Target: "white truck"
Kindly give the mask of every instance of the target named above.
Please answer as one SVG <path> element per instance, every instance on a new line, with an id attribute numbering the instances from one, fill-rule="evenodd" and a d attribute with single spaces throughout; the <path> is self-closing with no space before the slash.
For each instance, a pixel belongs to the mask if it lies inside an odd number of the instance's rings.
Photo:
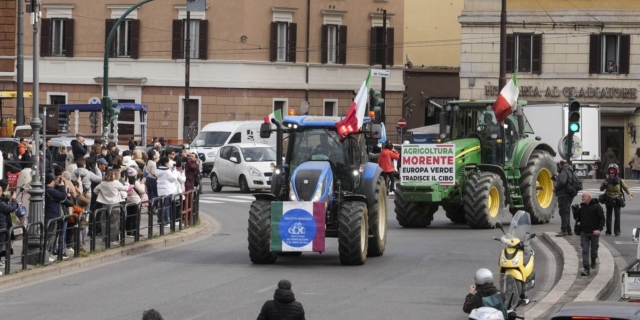
<path id="1" fill-rule="evenodd" d="M 573 168 L 577 176 L 584 178 L 595 178 L 595 174 L 597 167 L 601 160 L 600 139 L 600 106 L 582 104 L 580 111 L 580 130 L 573 136 L 578 138 L 581 143 L 581 149 L 578 154 L 572 158 Z M 536 128 L 535 134 L 530 136 L 530 138 L 540 137 L 542 141 L 547 143 L 552 146 L 558 146 L 560 141 L 568 132 L 568 104 L 556 103 L 558 104 L 550 104 L 528 105 L 523 107 L 524 112 L 527 119 L 533 128 Z M 558 152 L 555 158 L 556 163 L 562 160 Z"/>

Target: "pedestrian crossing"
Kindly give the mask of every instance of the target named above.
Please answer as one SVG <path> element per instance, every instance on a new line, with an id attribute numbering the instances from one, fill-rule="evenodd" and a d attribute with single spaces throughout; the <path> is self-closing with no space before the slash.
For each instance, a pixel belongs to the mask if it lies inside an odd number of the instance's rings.
<path id="1" fill-rule="evenodd" d="M 581 196 L 584 191 L 589 191 L 594 195 L 599 195 L 604 193 L 602 190 L 601 192 L 599 188 L 586 188 L 584 189 L 577 194 Z M 630 190 L 632 194 L 636 194 L 640 193 L 640 187 L 629 187 Z"/>
<path id="2" fill-rule="evenodd" d="M 244 195 L 222 194 L 202 194 L 199 200 L 200 204 L 212 204 L 235 203 L 250 203 L 255 200 L 255 197 L 250 195 Z"/>

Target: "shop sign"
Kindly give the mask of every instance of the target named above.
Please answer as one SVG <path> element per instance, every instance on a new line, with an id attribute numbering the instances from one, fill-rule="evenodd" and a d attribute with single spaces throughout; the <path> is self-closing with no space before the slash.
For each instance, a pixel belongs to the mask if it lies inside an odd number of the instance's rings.
<path id="1" fill-rule="evenodd" d="M 583 97 L 588 98 L 611 99 L 637 99 L 637 88 L 605 87 L 565 87 L 561 88 L 556 86 L 551 86 L 539 88 L 538 86 L 520 86 L 520 97 L 562 97 L 560 96 L 569 97 L 572 92 L 576 98 Z M 498 96 L 499 92 L 499 86 L 485 86 L 485 96 Z"/>

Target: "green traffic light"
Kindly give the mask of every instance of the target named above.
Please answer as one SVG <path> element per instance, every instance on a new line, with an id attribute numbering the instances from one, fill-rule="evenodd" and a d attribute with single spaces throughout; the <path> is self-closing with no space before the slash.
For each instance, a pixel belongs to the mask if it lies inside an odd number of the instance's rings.
<path id="1" fill-rule="evenodd" d="M 578 123 L 570 123 L 569 128 L 570 132 L 574 133 L 579 131 L 580 127 Z"/>

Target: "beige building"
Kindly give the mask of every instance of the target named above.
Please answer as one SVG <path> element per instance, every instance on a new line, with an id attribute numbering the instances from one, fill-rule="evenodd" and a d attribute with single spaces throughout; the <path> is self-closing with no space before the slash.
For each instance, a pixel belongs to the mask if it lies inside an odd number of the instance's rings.
<path id="1" fill-rule="evenodd" d="M 404 30 L 404 1 L 365 0 L 361 1 L 242 0 L 232 1 L 209 0 L 206 12 L 191 12 L 191 50 L 185 54 L 185 31 L 186 7 L 184 0 L 166 0 L 151 2 L 132 12 L 119 30 L 111 50 L 109 93 L 112 98 L 124 101 L 147 104 L 149 112 L 149 137 L 160 136 L 176 139 L 185 139 L 190 125 L 201 128 L 208 123 L 233 119 L 261 119 L 275 109 L 293 110 L 297 113 L 302 102 L 306 100 L 310 103 L 309 115 L 345 115 L 353 97 L 352 90 L 359 88 L 370 67 L 381 64 L 382 10 L 387 9 L 389 26 L 387 60 L 393 71 L 387 82 L 387 122 L 396 122 L 400 116 L 403 86 L 402 73 Z M 135 0 L 58 0 L 51 2 L 43 1 L 40 55 L 41 104 L 86 103 L 93 97 L 101 97 L 106 32 Z M 0 80 L 5 89 L 15 88 L 15 40 L 10 40 L 3 46 L 11 48 L 0 53 Z M 25 82 L 32 83 L 32 28 L 26 15 L 25 20 Z M 138 131 L 138 116 L 124 112 L 120 117 L 119 134 Z M 191 56 L 191 80 L 190 103 L 184 103 L 185 55 Z M 88 117 L 82 117 L 81 131 L 90 132 Z M 15 8 L 0 10 L 0 16 L 15 16 Z M 15 107 L 8 105 L 3 108 L 4 115 L 15 114 Z M 0 9 L 16 1 L 0 0 Z M 0 33 L 0 42 L 16 30 Z M 30 102 L 26 102 L 26 115 L 31 116 Z M 380 87 L 380 79 L 372 80 L 372 87 Z"/>
<path id="2" fill-rule="evenodd" d="M 405 0 L 404 52 L 406 53 L 404 62 L 408 64 L 407 55 L 414 67 L 423 66 L 437 66 L 460 67 L 460 36 L 461 26 L 457 20 L 461 13 L 464 5 L 464 0 Z"/>
<path id="3" fill-rule="evenodd" d="M 640 1 L 576 0 L 570 2 L 538 0 L 539 1 L 510 0 L 508 9 L 507 46 L 506 68 L 508 78 L 517 70 L 518 82 L 521 92 L 520 97 L 530 104 L 545 103 L 566 103 L 572 90 L 582 104 L 597 104 L 601 106 L 601 153 L 611 146 L 620 160 L 620 164 L 624 167 L 639 145 L 631 138 L 640 119 L 637 113 L 640 103 L 638 95 L 640 80 Z M 459 19 L 462 29 L 460 85 L 460 98 L 493 99 L 498 95 L 500 2 L 489 0 L 466 0 L 464 9 Z"/>

